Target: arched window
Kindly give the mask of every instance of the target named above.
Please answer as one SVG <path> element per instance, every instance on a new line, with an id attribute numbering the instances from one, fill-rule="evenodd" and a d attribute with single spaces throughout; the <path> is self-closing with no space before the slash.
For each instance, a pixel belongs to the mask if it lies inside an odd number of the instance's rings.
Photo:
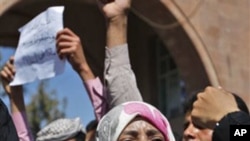
<path id="1" fill-rule="evenodd" d="M 185 88 L 185 84 L 183 80 L 181 80 L 178 69 L 174 60 L 169 52 L 165 46 L 159 38 L 156 38 L 155 42 L 156 56 L 157 81 L 158 95 L 158 100 L 159 104 L 158 106 L 163 113 L 169 118 L 174 118 L 183 114 L 182 109 L 182 104 L 186 96 Z"/>

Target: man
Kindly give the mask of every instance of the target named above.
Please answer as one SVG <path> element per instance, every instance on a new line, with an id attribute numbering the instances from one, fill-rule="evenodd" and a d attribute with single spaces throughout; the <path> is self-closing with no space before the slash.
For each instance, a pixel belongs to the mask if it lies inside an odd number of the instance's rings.
<path id="1" fill-rule="evenodd" d="M 197 94 L 199 93 L 196 93 L 193 95 L 188 99 L 187 100 L 184 107 L 184 111 L 185 115 L 184 120 L 184 126 L 183 139 L 181 140 L 186 141 L 210 141 L 212 140 L 212 136 L 213 130 L 209 129 L 201 128 L 199 128 L 193 125 L 191 117 L 191 112 L 193 108 L 193 104 L 197 99 Z"/>
<path id="2" fill-rule="evenodd" d="M 230 122 L 235 124 L 235 122 L 237 119 L 233 121 L 228 120 L 227 114 L 234 116 L 236 114 L 243 116 L 243 121 L 247 121 L 249 117 L 249 111 L 244 101 L 238 96 L 234 94 L 227 92 L 221 88 L 207 87 L 204 92 L 199 92 L 198 96 L 194 95 L 189 104 L 190 108 L 187 109 L 185 120 L 186 118 L 186 124 L 184 133 L 183 138 L 184 141 L 192 140 L 203 141 L 229 141 L 229 126 Z M 222 124 L 220 123 L 222 120 Z"/>

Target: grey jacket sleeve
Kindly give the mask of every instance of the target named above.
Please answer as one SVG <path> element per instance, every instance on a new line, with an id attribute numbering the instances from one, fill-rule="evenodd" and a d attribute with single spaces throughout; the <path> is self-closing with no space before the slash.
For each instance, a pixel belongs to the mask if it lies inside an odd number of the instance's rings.
<path id="1" fill-rule="evenodd" d="M 116 107 L 115 106 L 128 101 L 142 101 L 142 98 L 138 88 L 137 85 L 136 79 L 133 71 L 131 68 L 131 66 L 129 58 L 128 46 L 127 44 L 123 44 L 115 47 L 110 48 L 106 48 L 105 61 L 105 65 L 104 76 L 105 82 L 104 82 L 107 89 L 107 96 L 109 105 L 109 109 L 110 108 Z"/>

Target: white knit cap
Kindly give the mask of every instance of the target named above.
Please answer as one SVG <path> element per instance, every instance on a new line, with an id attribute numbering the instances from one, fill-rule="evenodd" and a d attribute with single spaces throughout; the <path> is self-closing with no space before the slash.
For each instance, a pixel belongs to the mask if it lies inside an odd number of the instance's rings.
<path id="1" fill-rule="evenodd" d="M 58 119 L 52 122 L 46 126 L 37 133 L 37 136 L 36 141 L 62 141 L 68 139 L 75 136 L 77 133 L 81 132 L 85 133 L 85 129 L 84 129 L 80 119 L 78 116 L 77 118 L 73 119 L 65 119 L 67 118 Z"/>

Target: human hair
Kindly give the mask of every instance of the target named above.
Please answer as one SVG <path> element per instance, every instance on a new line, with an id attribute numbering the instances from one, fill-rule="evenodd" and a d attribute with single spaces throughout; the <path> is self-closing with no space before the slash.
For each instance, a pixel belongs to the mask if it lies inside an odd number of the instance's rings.
<path id="1" fill-rule="evenodd" d="M 234 93 L 232 93 L 236 101 L 238 108 L 242 111 L 248 114 L 249 116 L 249 110 L 246 104 L 242 98 L 236 94 Z"/>
<path id="2" fill-rule="evenodd" d="M 183 111 L 184 109 L 184 114 L 190 113 L 192 111 L 193 107 L 193 103 L 197 100 L 197 96 L 199 92 L 202 92 L 202 90 L 195 90 L 197 91 L 193 91 L 190 95 L 185 101 L 183 105 L 184 105 Z"/>
<path id="3" fill-rule="evenodd" d="M 86 128 L 86 132 L 88 132 L 92 130 L 96 130 L 98 123 L 99 122 L 95 119 L 91 121 L 87 124 Z"/>
<path id="4" fill-rule="evenodd" d="M 85 141 L 86 134 L 81 131 L 77 133 L 73 138 L 74 139 L 77 141 Z"/>
<path id="5" fill-rule="evenodd" d="M 194 93 L 185 101 L 184 106 L 184 113 L 186 114 L 191 112 L 193 108 L 193 103 L 197 100 L 197 96 L 200 91 L 196 91 L 198 92 Z M 242 111 L 248 114 L 249 114 L 249 110 L 246 104 L 242 98 L 236 94 L 235 93 L 231 93 L 234 97 L 236 101 L 238 108 Z"/>

